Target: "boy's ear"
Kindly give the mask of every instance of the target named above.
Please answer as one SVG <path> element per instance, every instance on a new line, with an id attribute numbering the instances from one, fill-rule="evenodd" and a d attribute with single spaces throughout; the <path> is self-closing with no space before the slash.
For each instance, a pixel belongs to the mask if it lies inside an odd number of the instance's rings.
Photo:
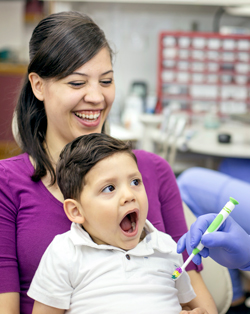
<path id="1" fill-rule="evenodd" d="M 80 210 L 80 205 L 76 200 L 72 199 L 67 199 L 65 200 L 64 201 L 64 210 L 66 214 L 70 221 L 80 224 L 84 224 L 82 223 L 86 220 L 85 219 L 83 215 Z"/>
<path id="2" fill-rule="evenodd" d="M 32 89 L 35 96 L 38 100 L 43 101 L 44 99 L 43 91 L 44 81 L 37 73 L 32 72 L 32 73 L 29 74 L 29 80 L 31 84 Z"/>

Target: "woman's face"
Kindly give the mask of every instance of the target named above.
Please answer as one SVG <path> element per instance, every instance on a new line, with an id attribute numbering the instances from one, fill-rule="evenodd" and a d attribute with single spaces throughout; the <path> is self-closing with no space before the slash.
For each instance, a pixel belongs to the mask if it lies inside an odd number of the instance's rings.
<path id="1" fill-rule="evenodd" d="M 60 150 L 69 142 L 81 135 L 92 133 L 100 133 L 102 129 L 103 124 L 107 117 L 115 97 L 115 86 L 113 76 L 113 72 L 110 54 L 107 48 L 103 48 L 99 53 L 95 55 L 92 59 L 79 68 L 70 75 L 58 81 L 52 80 L 45 80 L 42 89 L 43 95 L 43 99 L 47 116 L 47 126 L 46 141 L 49 149 Z"/>

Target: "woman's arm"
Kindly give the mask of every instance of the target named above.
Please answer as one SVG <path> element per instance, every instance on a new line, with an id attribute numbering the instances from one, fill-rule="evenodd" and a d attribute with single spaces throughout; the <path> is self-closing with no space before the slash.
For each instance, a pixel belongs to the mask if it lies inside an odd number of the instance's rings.
<path id="1" fill-rule="evenodd" d="M 37 301 L 35 301 L 33 309 L 32 314 L 64 314 L 65 312 L 65 310 L 64 309 L 60 309 L 48 306 L 44 304 Z"/>
<path id="2" fill-rule="evenodd" d="M 190 307 L 191 305 L 191 309 L 201 308 L 206 310 L 209 314 L 218 314 L 218 312 L 214 301 L 203 280 L 200 274 L 194 270 L 192 270 L 187 272 L 190 278 L 192 286 L 196 294 L 196 296 L 189 304 Z"/>
<path id="3" fill-rule="evenodd" d="M 3 165 L 5 161 L 1 161 L 0 164 L 0 235 L 0 304 L 0 314 L 19 314 L 20 312 L 19 277 L 17 255 L 16 240 L 17 237 L 16 232 L 17 211 L 10 186 L 9 185 L 9 177 L 7 172 Z"/>
<path id="4" fill-rule="evenodd" d="M 9 293 L 4 293 L 0 294 L 0 313 L 3 314 L 20 314 L 20 298 L 19 293 L 15 292 L 11 292 Z"/>

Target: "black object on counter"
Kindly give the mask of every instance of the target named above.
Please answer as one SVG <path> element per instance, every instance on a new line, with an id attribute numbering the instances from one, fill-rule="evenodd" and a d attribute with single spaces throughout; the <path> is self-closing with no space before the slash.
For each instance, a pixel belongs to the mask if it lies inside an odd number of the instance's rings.
<path id="1" fill-rule="evenodd" d="M 231 141 L 231 136 L 230 134 L 222 133 L 220 134 L 218 134 L 218 142 L 221 143 L 230 143 Z"/>

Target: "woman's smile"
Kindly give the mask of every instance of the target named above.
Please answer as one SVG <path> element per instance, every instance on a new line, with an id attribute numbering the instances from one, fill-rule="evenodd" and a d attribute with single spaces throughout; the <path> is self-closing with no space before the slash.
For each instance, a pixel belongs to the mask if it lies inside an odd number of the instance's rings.
<path id="1" fill-rule="evenodd" d="M 74 113 L 79 122 L 83 125 L 87 127 L 95 127 L 99 125 L 101 120 L 101 110 L 95 110 L 97 111 L 91 110 L 85 110 L 78 112 L 80 111 L 74 112 Z"/>

